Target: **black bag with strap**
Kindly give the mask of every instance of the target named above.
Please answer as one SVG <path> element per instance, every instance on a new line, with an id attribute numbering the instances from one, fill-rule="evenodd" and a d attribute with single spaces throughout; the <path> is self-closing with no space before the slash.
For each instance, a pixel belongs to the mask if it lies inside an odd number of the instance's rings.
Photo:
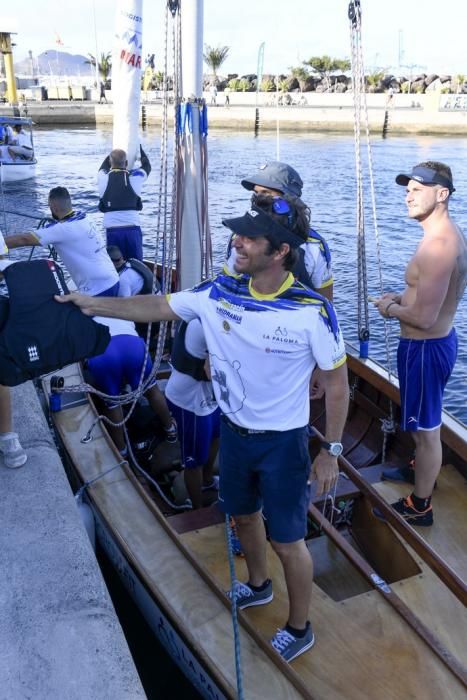
<path id="1" fill-rule="evenodd" d="M 32 261 L 12 263 L 3 271 L 9 294 L 9 299 L 1 298 L 0 311 L 0 385 L 14 386 L 88 357 L 103 354 L 110 340 L 109 328 L 94 321 L 73 304 L 61 304 L 54 299 L 54 295 L 63 295 L 69 293 L 62 270 L 54 261 L 41 259 Z"/>

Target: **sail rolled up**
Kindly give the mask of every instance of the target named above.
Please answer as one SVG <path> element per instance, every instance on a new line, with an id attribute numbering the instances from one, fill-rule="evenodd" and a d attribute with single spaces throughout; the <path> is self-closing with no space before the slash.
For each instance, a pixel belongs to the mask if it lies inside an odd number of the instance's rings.
<path id="1" fill-rule="evenodd" d="M 142 0 L 119 0 L 117 6 L 112 66 L 112 97 L 114 106 L 113 123 L 113 147 L 125 150 L 127 154 L 129 166 L 131 168 L 139 151 L 139 132 L 138 128 L 141 86 L 142 62 Z"/>

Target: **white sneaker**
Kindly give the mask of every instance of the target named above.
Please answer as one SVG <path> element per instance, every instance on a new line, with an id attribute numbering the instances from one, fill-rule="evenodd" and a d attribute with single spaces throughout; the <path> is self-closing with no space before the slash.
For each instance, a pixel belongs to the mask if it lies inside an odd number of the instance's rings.
<path id="1" fill-rule="evenodd" d="M 18 468 L 24 465 L 28 458 L 27 454 L 21 445 L 17 434 L 12 432 L 0 434 L 0 454 L 3 455 L 5 467 L 12 469 Z"/>

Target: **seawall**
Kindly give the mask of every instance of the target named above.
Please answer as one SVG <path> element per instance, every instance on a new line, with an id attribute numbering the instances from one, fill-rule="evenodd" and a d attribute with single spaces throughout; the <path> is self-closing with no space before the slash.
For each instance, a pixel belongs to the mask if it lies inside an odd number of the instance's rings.
<path id="1" fill-rule="evenodd" d="M 386 94 L 366 94 L 369 128 L 372 133 L 381 133 L 387 117 L 387 134 L 424 134 L 467 135 L 467 96 L 444 95 L 434 92 L 430 94 L 395 94 L 391 98 Z M 276 130 L 278 122 L 281 131 L 310 131 L 353 132 L 354 124 L 352 94 L 314 93 L 293 94 L 290 98 L 298 104 L 275 106 L 275 94 L 261 93 L 258 99 L 260 130 L 269 131 Z M 85 101 L 51 101 L 27 103 L 28 116 L 39 126 L 54 126 L 73 125 L 92 126 L 112 123 L 112 104 L 101 104 Z M 223 93 L 219 93 L 216 106 L 209 106 L 208 115 L 210 129 L 222 128 L 236 130 L 253 130 L 255 119 L 255 95 L 251 93 L 230 93 L 230 107 L 225 107 Z M 160 126 L 162 118 L 162 107 L 160 97 L 157 93 L 142 93 L 142 102 L 148 126 Z M 4 114 L 12 114 L 12 108 L 6 107 L 0 111 Z"/>

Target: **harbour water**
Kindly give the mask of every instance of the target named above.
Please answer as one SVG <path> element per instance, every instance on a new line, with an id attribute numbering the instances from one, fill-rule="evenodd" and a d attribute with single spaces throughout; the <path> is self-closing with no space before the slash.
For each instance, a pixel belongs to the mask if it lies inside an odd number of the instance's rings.
<path id="1" fill-rule="evenodd" d="M 248 207 L 249 193 L 240 186 L 240 180 L 268 159 L 279 159 L 293 164 L 304 180 L 303 198 L 311 208 L 313 227 L 326 238 L 332 250 L 335 281 L 335 305 L 348 341 L 358 344 L 357 315 L 357 285 L 356 192 L 354 138 L 350 135 L 318 133 L 277 135 L 269 132 L 254 139 L 253 134 L 219 131 L 209 135 L 209 213 L 216 270 L 221 266 L 228 233 L 221 223 L 222 218 L 242 213 Z M 421 234 L 419 223 L 408 220 L 404 199 L 404 188 L 395 185 L 394 176 L 420 161 L 441 160 L 451 165 L 457 190 L 452 198 L 450 208 L 453 216 L 462 229 L 467 228 L 467 137 L 408 136 L 371 140 L 382 279 L 384 290 L 402 290 L 405 266 Z M 75 208 L 88 210 L 96 208 L 96 171 L 111 148 L 111 128 L 39 129 L 35 137 L 38 160 L 36 180 L 4 186 L 2 206 L 10 211 L 18 211 L 39 216 L 47 214 L 47 193 L 52 186 L 65 185 L 71 192 Z M 457 313 L 456 324 L 459 337 L 459 354 L 457 364 L 447 388 L 445 406 L 460 420 L 467 423 L 467 311 L 465 297 Z M 151 160 L 153 170 L 143 192 L 144 207 L 141 217 L 145 238 L 145 254 L 152 259 L 155 254 L 155 239 L 160 135 L 155 129 L 143 134 L 143 145 Z M 364 153 L 364 186 L 367 196 L 366 213 L 368 288 L 370 294 L 379 295 L 379 271 L 369 194 L 370 181 Z M 388 356 L 382 321 L 374 309 L 370 308 L 370 355 L 386 365 Z M 35 221 L 0 213 L 0 227 L 11 233 L 36 225 Z M 398 325 L 391 322 L 389 357 L 394 368 Z M 93 212 L 97 224 L 101 226 L 101 215 Z"/>
<path id="2" fill-rule="evenodd" d="M 305 181 L 303 199 L 311 206 L 313 226 L 327 239 L 333 254 L 336 308 L 347 339 L 357 343 L 357 268 L 355 159 L 353 138 L 349 135 L 334 135 L 319 133 L 280 136 L 278 155 L 276 134 L 266 134 L 256 139 L 250 134 L 223 131 L 209 135 L 209 210 L 216 270 L 221 266 L 228 233 L 221 223 L 222 218 L 242 213 L 248 207 L 249 195 L 240 185 L 240 180 L 268 159 L 278 158 L 294 165 Z M 457 191 L 452 198 L 451 211 L 461 228 L 467 227 L 467 138 L 421 137 L 393 137 L 386 140 L 374 140 L 372 149 L 383 281 L 385 290 L 401 290 L 404 269 L 420 235 L 420 225 L 407 219 L 404 201 L 404 189 L 395 185 L 394 176 L 423 160 L 443 160 L 452 166 Z M 71 192 L 75 208 L 90 211 L 97 224 L 101 226 L 101 215 L 97 213 L 96 174 L 100 164 L 111 148 L 111 129 L 69 128 L 37 131 L 35 140 L 38 159 L 36 180 L 3 187 L 0 209 L 41 217 L 47 215 L 47 195 L 51 187 L 64 184 Z M 103 560 L 103 570 L 148 697 L 163 700 L 175 697 L 190 699 L 199 697 L 156 643 L 138 611 L 134 608 L 111 571 Z M 143 193 L 144 207 L 141 217 L 145 238 L 145 254 L 150 258 L 155 256 L 156 212 L 160 134 L 150 130 L 143 135 L 143 145 L 153 165 L 153 171 Z M 456 324 L 459 336 L 459 359 L 446 394 L 446 407 L 462 421 L 467 422 L 467 311 L 464 299 L 458 312 Z M 371 210 L 366 208 L 369 294 L 379 294 L 379 276 Z M 371 355 L 386 364 L 386 351 L 382 322 L 376 312 L 370 310 Z M 37 220 L 0 212 L 0 228 L 8 233 L 29 230 L 37 225 Z M 394 366 L 397 329 L 395 322 L 391 329 L 390 356 Z M 25 250 L 13 252 L 14 257 L 25 256 Z M 369 177 L 365 176 L 365 188 L 369 193 Z"/>

